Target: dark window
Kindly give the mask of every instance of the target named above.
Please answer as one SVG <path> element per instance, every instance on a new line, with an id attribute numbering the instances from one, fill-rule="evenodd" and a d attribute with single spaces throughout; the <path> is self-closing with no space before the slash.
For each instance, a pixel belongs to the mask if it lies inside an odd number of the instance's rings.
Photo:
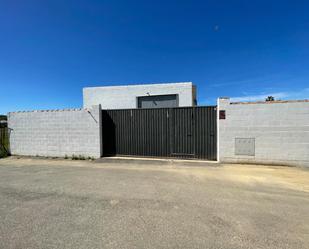
<path id="1" fill-rule="evenodd" d="M 174 95 L 161 95 L 145 96 L 137 97 L 137 100 L 138 108 L 161 108 L 174 107 L 178 107 L 178 95 L 176 94 L 172 94 Z"/>

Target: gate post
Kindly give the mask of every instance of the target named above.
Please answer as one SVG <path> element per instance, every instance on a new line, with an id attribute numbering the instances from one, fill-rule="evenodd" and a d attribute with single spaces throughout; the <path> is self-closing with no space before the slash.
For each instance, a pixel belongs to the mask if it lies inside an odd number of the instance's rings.
<path id="1" fill-rule="evenodd" d="M 98 133 L 99 138 L 99 142 L 98 147 L 99 145 L 98 152 L 98 158 L 102 157 L 103 155 L 103 140 L 102 117 L 102 113 L 101 104 L 97 105 L 93 105 L 90 112 L 88 111 L 90 114 L 92 111 L 97 120 L 98 126 L 97 124 L 97 129 L 99 129 L 97 135 Z"/>
<path id="2" fill-rule="evenodd" d="M 102 124 L 103 126 L 102 121 L 102 111 L 101 104 L 100 104 L 96 106 L 94 106 L 98 109 L 99 115 L 99 133 L 100 139 L 99 137 L 100 145 L 100 157 L 104 156 L 103 155 L 103 129 Z"/>
<path id="3" fill-rule="evenodd" d="M 217 162 L 221 162 L 220 155 L 220 125 L 222 121 L 223 123 L 225 118 L 226 120 L 226 115 L 225 111 L 226 107 L 230 104 L 230 99 L 227 97 L 221 97 L 217 99 Z"/>

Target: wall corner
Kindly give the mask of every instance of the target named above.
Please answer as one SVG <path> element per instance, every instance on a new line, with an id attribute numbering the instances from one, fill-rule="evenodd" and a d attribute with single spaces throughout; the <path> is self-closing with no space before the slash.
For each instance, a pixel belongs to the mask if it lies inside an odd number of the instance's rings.
<path id="1" fill-rule="evenodd" d="M 217 102 L 218 110 L 222 110 L 223 109 L 230 104 L 230 98 L 226 97 L 221 97 L 217 99 Z"/>

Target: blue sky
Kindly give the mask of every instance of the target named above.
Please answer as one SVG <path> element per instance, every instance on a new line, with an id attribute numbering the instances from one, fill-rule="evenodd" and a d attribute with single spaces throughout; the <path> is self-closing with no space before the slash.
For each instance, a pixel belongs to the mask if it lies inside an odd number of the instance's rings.
<path id="1" fill-rule="evenodd" d="M 228 96 L 238 101 L 257 100 L 269 95 L 282 99 L 300 99 L 309 98 L 309 1 L 263 1 L 233 1 L 229 0 L 203 1 L 159 1 L 113 1 L 95 0 L 76 1 L 56 0 L 48 1 L 0 0 L 0 113 L 19 110 L 68 108 L 82 106 L 82 87 L 89 86 L 130 84 L 135 83 L 170 82 L 193 81 L 198 87 L 198 103 L 203 105 L 214 104 L 217 97 Z"/>

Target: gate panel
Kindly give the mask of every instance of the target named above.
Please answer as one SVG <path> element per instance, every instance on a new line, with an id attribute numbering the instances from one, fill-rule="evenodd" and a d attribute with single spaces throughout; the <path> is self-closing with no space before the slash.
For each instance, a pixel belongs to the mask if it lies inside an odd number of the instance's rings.
<path id="1" fill-rule="evenodd" d="M 189 156 L 193 157 L 195 155 L 194 132 L 194 108 L 178 108 L 176 109 L 172 109 L 172 124 L 171 128 L 172 134 L 171 138 L 172 140 L 172 155 L 179 156 Z"/>
<path id="2" fill-rule="evenodd" d="M 103 152 L 104 156 L 117 155 L 161 156 L 165 156 L 166 157 L 170 155 L 169 136 L 169 128 L 168 115 L 169 109 L 163 108 L 158 109 L 141 109 L 119 110 L 103 110 L 102 121 L 103 119 Z"/>
<path id="3" fill-rule="evenodd" d="M 217 156 L 217 113 L 215 107 L 197 107 L 195 110 L 195 138 L 196 158 L 206 158 L 210 160 L 216 160 Z"/>
<path id="4" fill-rule="evenodd" d="M 102 110 L 103 144 L 103 156 L 120 155 L 163 157 L 199 158 L 203 159 L 216 160 L 216 107 L 182 107 L 178 108 L 164 108 L 142 109 L 110 110 Z"/>

